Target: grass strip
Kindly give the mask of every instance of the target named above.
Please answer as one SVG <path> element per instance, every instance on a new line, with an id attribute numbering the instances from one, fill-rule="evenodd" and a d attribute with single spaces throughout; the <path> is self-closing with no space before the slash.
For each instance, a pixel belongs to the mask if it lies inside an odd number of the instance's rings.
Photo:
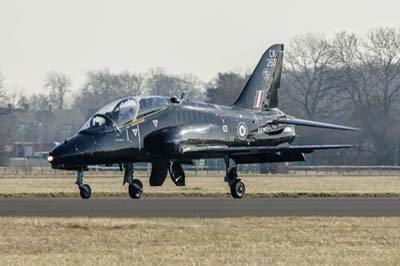
<path id="1" fill-rule="evenodd" d="M 277 192 L 275 193 L 246 193 L 246 198 L 309 198 L 316 197 L 321 198 L 342 197 L 346 198 L 351 197 L 367 197 L 371 198 L 388 197 L 400 197 L 400 193 L 391 193 L 387 192 L 379 193 L 358 193 L 350 192 L 352 193 L 340 192 Z M 160 197 L 183 198 L 212 198 L 231 197 L 230 193 L 224 193 L 216 192 L 218 193 L 190 192 L 150 192 L 143 194 L 143 197 Z M 53 193 L 0 193 L 0 198 L 66 198 L 79 197 L 79 193 L 67 192 L 55 192 Z M 128 193 L 116 192 L 93 192 L 91 197 L 98 198 L 117 197 L 119 198 L 128 197 Z"/>

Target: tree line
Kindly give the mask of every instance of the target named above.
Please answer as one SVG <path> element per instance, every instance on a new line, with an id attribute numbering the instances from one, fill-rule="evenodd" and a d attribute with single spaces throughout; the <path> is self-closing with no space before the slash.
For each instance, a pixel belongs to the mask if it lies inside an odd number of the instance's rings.
<path id="1" fill-rule="evenodd" d="M 343 134 L 336 132 L 296 128 L 299 134 L 298 143 L 356 143 L 358 147 L 350 151 L 326 152 L 311 156 L 311 164 L 385 164 L 398 165 L 400 128 L 397 114 L 400 108 L 400 28 L 375 28 L 363 35 L 359 35 L 343 31 L 330 38 L 318 33 L 306 33 L 293 38 L 285 48 L 284 66 L 279 94 L 279 108 L 295 117 L 345 124 L 362 128 L 359 134 Z M 23 94 L 7 91 L 3 84 L 4 78 L 0 75 L 0 106 L 21 110 L 40 111 L 72 110 L 83 114 L 85 118 L 92 112 L 112 100 L 130 95 L 152 95 L 179 96 L 183 91 L 189 99 L 229 105 L 235 101 L 249 77 L 249 73 L 219 72 L 212 81 L 204 82 L 192 74 L 178 75 L 169 73 L 157 67 L 145 73 L 126 72 L 114 73 L 107 69 L 88 71 L 85 76 L 85 82 L 78 88 L 72 91 L 72 81 L 66 74 L 59 72 L 48 73 L 45 79 L 43 92 L 28 96 Z M 60 134 L 52 134 L 53 138 L 59 138 Z"/>

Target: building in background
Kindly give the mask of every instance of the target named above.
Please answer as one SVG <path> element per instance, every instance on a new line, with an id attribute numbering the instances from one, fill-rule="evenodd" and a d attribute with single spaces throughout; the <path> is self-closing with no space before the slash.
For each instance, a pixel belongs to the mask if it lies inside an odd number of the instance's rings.
<path id="1" fill-rule="evenodd" d="M 26 158 L 43 158 L 44 154 L 47 154 L 49 150 L 53 147 L 54 144 L 50 143 L 38 142 L 13 142 L 11 146 L 10 157 L 21 158 L 25 157 Z"/>

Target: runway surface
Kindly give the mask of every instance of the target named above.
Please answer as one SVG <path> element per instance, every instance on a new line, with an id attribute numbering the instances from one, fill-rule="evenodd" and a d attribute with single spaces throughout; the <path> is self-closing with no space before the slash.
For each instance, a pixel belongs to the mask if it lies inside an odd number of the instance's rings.
<path id="1" fill-rule="evenodd" d="M 386 216 L 400 216 L 400 198 L 289 198 L 275 199 L 271 198 L 238 200 L 227 198 L 146 198 L 138 200 L 134 200 L 127 198 L 95 198 L 88 200 L 83 200 L 79 198 L 23 198 L 19 199 L 0 199 L 0 216 L 33 216 L 66 217 L 82 216 L 93 217 L 216 217 L 231 217 L 254 216 L 258 217 L 287 216 L 363 216 L 367 217 Z"/>

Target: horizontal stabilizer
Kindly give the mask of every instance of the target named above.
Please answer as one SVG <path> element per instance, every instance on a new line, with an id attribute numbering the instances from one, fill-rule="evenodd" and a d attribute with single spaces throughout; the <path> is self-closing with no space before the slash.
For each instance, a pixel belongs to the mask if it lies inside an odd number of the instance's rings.
<path id="1" fill-rule="evenodd" d="M 360 130 L 357 128 L 351 127 L 326 123 L 313 121 L 300 119 L 292 119 L 284 118 L 286 119 L 281 119 L 271 122 L 274 124 L 284 124 L 295 125 L 312 127 L 321 128 L 332 129 L 339 130 L 356 131 Z"/>

